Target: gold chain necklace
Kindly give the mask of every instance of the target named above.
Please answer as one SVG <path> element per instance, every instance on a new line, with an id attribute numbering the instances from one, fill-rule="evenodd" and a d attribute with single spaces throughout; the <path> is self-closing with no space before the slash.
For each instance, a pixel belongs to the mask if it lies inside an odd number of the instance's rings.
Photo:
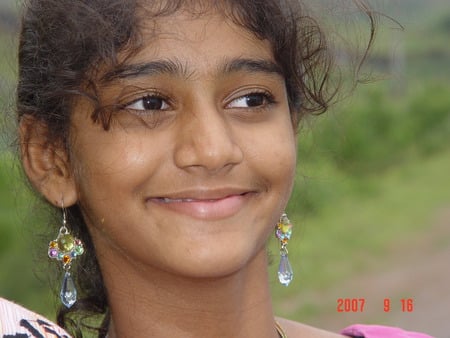
<path id="1" fill-rule="evenodd" d="M 278 334 L 280 338 L 287 338 L 287 335 L 286 334 L 280 325 L 276 320 L 275 323 L 275 327 Z"/>

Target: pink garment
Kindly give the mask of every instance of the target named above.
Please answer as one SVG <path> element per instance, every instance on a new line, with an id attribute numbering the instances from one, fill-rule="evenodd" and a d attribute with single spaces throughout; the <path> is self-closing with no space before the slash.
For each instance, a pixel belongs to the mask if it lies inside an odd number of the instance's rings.
<path id="1" fill-rule="evenodd" d="M 399 328 L 395 327 L 390 327 L 375 325 L 365 325 L 358 324 L 347 327 L 342 332 L 341 330 L 341 334 L 352 337 L 357 338 L 434 338 L 426 334 L 414 332 L 409 332 Z"/>
<path id="2" fill-rule="evenodd" d="M 70 338 L 69 334 L 61 328 L 47 319 L 14 303 L 0 297 L 0 337 L 28 337 L 51 338 Z"/>

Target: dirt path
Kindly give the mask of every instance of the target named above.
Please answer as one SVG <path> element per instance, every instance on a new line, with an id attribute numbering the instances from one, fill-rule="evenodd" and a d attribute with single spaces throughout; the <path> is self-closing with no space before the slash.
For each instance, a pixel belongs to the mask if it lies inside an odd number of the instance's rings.
<path id="1" fill-rule="evenodd" d="M 392 253 L 383 261 L 374 262 L 374 268 L 369 272 L 338 285 L 324 293 L 313 295 L 317 302 L 318 307 L 326 310 L 324 315 L 309 322 L 312 325 L 334 331 L 338 331 L 347 325 L 356 323 L 381 324 L 401 327 L 409 330 L 424 332 L 439 338 L 450 338 L 450 209 L 439 213 L 435 223 L 426 234 L 408 243 L 403 243 L 392 249 Z M 364 310 L 360 312 L 337 312 L 337 300 L 340 298 L 358 299 L 363 298 L 365 302 Z M 412 299 L 413 303 L 412 311 L 402 311 L 401 299 Z M 390 301 L 390 312 L 384 312 L 384 301 L 387 297 Z"/>

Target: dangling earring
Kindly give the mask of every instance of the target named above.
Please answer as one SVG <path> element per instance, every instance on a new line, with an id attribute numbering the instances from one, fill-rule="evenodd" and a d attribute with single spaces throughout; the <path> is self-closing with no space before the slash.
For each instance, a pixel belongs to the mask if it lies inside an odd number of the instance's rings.
<path id="1" fill-rule="evenodd" d="M 287 245 L 292 233 L 292 225 L 286 214 L 287 213 L 283 213 L 280 218 L 279 222 L 277 224 L 275 234 L 277 238 L 280 242 L 280 261 L 278 271 L 278 278 L 280 283 L 285 286 L 289 285 L 293 278 L 293 271 L 290 263 L 288 258 L 288 254 Z"/>
<path id="2" fill-rule="evenodd" d="M 60 293 L 60 297 L 63 304 L 69 309 L 77 300 L 77 291 L 70 272 L 72 261 L 84 253 L 84 247 L 82 241 L 70 235 L 67 225 L 67 221 L 66 210 L 62 202 L 62 215 L 63 213 L 62 225 L 59 230 L 59 234 L 55 240 L 50 241 L 48 248 L 48 256 L 51 258 L 62 262 L 64 271 L 65 271 L 62 285 Z"/>

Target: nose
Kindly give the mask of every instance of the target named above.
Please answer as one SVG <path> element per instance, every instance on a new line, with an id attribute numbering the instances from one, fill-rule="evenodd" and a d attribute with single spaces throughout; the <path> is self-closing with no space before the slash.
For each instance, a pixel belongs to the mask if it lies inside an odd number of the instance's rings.
<path id="1" fill-rule="evenodd" d="M 211 174 L 231 168 L 242 161 L 243 157 L 243 153 L 241 147 L 237 144 L 233 129 L 226 117 L 216 107 L 208 107 L 198 108 L 191 112 L 183 112 L 183 117 L 179 122 L 179 127 L 177 131 L 177 140 L 175 148 L 174 157 L 175 164 L 181 168 L 189 170 L 204 170 Z"/>

